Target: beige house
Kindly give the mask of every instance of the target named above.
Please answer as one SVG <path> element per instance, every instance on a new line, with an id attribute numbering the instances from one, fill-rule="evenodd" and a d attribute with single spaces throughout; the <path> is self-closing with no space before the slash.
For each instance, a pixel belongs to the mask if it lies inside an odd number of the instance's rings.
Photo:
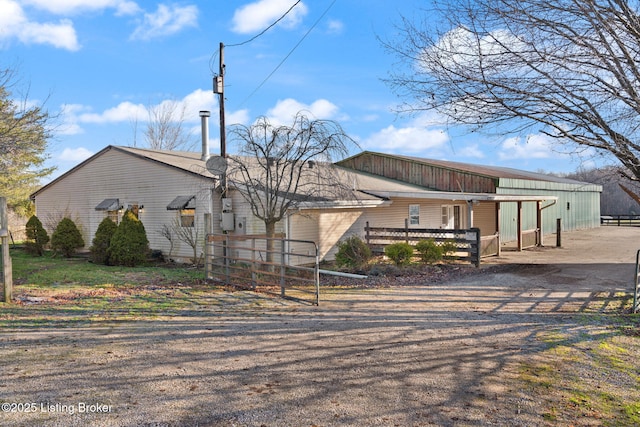
<path id="1" fill-rule="evenodd" d="M 207 153 L 164 151 L 116 146 L 109 146 L 32 194 L 38 216 L 50 233 L 60 219 L 66 216 L 74 220 L 81 230 L 88 249 L 99 224 L 106 216 L 120 222 L 124 209 L 131 209 L 144 224 L 151 248 L 172 259 L 186 261 L 193 257 L 193 248 L 181 239 L 166 239 L 166 230 L 185 232 L 198 239 L 197 253 L 202 253 L 205 233 L 264 234 L 264 223 L 253 215 L 249 205 L 231 184 L 223 202 L 220 191 L 220 180 L 206 169 Z M 385 155 L 387 163 L 402 157 L 365 152 L 337 164 L 338 177 L 350 187 L 349 194 L 340 198 L 325 197 L 297 203 L 276 229 L 290 239 L 313 240 L 319 245 L 321 259 L 332 260 L 340 241 L 354 234 L 364 236 L 366 223 L 373 226 L 448 229 L 480 228 L 482 235 L 497 239 L 501 231 L 501 206 L 506 203 L 521 207 L 531 205 L 537 221 L 541 223 L 544 211 L 558 200 L 557 194 L 547 191 L 540 194 L 531 191 L 520 194 L 502 194 L 487 191 L 483 192 L 445 191 L 427 187 L 423 182 L 406 182 L 406 177 L 386 176 L 378 170 L 367 170 L 366 165 Z M 518 228 L 521 232 L 531 225 L 520 222 Z M 467 183 L 474 182 L 473 178 L 465 177 Z"/>

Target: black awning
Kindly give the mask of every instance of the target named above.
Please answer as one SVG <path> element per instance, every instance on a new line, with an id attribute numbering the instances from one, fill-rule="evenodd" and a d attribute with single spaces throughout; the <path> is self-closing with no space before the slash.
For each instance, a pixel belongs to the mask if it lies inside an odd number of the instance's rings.
<path id="1" fill-rule="evenodd" d="M 195 195 L 190 195 L 188 196 L 178 196 L 168 205 L 166 209 L 170 210 L 195 209 L 196 205 L 195 200 Z"/>
<path id="2" fill-rule="evenodd" d="M 120 208 L 119 199 L 105 199 L 99 204 L 95 207 L 95 210 L 110 211 L 119 210 Z"/>

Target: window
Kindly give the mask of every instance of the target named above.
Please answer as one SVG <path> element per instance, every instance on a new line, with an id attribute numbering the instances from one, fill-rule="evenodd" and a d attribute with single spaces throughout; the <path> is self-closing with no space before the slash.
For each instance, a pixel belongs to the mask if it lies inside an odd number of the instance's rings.
<path id="1" fill-rule="evenodd" d="M 180 211 L 180 225 L 183 227 L 194 227 L 195 219 L 195 209 L 183 209 L 181 210 Z"/>
<path id="2" fill-rule="evenodd" d="M 110 219 L 116 224 L 120 223 L 119 222 L 119 214 L 118 210 L 108 210 L 106 216 Z"/>
<path id="3" fill-rule="evenodd" d="M 409 224 L 412 225 L 419 225 L 420 221 L 420 205 L 409 205 Z"/>
<path id="4" fill-rule="evenodd" d="M 181 227 L 194 227 L 195 221 L 195 214 L 196 202 L 195 195 L 189 195 L 185 196 L 178 196 L 173 199 L 167 206 L 167 210 L 175 210 L 179 212 L 179 223 Z"/>
<path id="5" fill-rule="evenodd" d="M 139 215 L 142 208 L 142 206 L 137 203 L 133 203 L 128 205 L 128 210 L 138 219 L 139 219 Z"/>

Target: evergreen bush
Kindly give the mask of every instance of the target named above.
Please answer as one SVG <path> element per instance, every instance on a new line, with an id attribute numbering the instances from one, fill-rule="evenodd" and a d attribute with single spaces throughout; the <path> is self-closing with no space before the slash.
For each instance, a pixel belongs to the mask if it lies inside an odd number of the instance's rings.
<path id="1" fill-rule="evenodd" d="M 49 242 L 50 238 L 37 216 L 32 215 L 26 223 L 26 236 L 25 247 L 27 252 L 33 255 L 42 256 L 44 252 L 44 246 Z"/>
<path id="2" fill-rule="evenodd" d="M 76 250 L 84 246 L 84 240 L 79 230 L 74 222 L 69 218 L 65 216 L 58 224 L 51 237 L 51 248 L 57 253 L 62 253 L 63 256 L 68 258 L 75 254 Z"/>
<path id="3" fill-rule="evenodd" d="M 90 248 L 90 260 L 95 263 L 99 264 L 110 265 L 109 249 L 112 237 L 117 229 L 117 224 L 109 218 L 105 217 L 98 226 Z"/>
<path id="4" fill-rule="evenodd" d="M 339 267 L 343 267 L 358 268 L 363 266 L 371 259 L 372 255 L 371 249 L 368 246 L 362 239 L 354 235 L 341 242 L 339 245 L 338 251 L 335 256 L 336 264 Z"/>
<path id="5" fill-rule="evenodd" d="M 145 261 L 150 251 L 145 229 L 142 223 L 130 210 L 125 211 L 122 221 L 121 221 L 111 239 L 109 249 L 109 261 L 115 265 L 132 266 L 139 265 Z"/>
<path id="6" fill-rule="evenodd" d="M 418 252 L 422 261 L 429 264 L 435 263 L 441 260 L 443 256 L 443 247 L 437 244 L 433 238 L 420 240 L 416 245 L 415 248 Z"/>
<path id="7" fill-rule="evenodd" d="M 389 245 L 385 247 L 385 255 L 391 259 L 397 266 L 404 266 L 410 264 L 413 255 L 414 249 L 410 244 L 402 242 L 404 243 L 396 243 Z"/>
<path id="8" fill-rule="evenodd" d="M 445 259 L 450 261 L 455 259 L 456 258 L 455 254 L 457 253 L 458 249 L 457 245 L 455 241 L 450 239 L 450 240 L 445 241 L 442 246 L 443 256 Z"/>

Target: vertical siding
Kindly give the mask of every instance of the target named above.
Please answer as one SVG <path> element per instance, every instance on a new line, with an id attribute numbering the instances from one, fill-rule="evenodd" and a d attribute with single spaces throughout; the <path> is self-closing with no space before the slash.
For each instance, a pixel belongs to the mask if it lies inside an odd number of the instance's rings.
<path id="1" fill-rule="evenodd" d="M 369 173 L 421 186 L 430 189 L 442 191 L 454 191 L 496 193 L 496 180 L 489 177 L 421 162 L 370 153 L 366 153 L 337 163 L 342 166 Z"/>
<path id="2" fill-rule="evenodd" d="M 49 219 L 49 233 L 56 218 L 68 216 L 78 223 L 85 241 L 85 248 L 89 247 L 99 224 L 106 216 L 106 212 L 94 210 L 96 206 L 106 198 L 117 198 L 125 208 L 131 203 L 144 204 L 144 210 L 138 215 L 144 226 L 152 249 L 160 250 L 167 256 L 170 246 L 169 241 L 160 235 L 159 231 L 164 224 L 170 225 L 179 216 L 179 211 L 169 211 L 165 208 L 177 195 L 196 195 L 196 224 L 199 240 L 203 241 L 205 232 L 205 215 L 209 210 L 209 195 L 214 181 L 193 175 L 115 150 L 109 150 L 98 156 L 44 189 L 36 195 L 35 201 L 38 218 Z M 192 248 L 185 243 L 175 240 L 172 256 L 183 258 L 189 258 L 193 256 Z"/>
<path id="3" fill-rule="evenodd" d="M 500 187 L 499 194 L 537 195 L 546 195 L 559 197 L 557 201 L 553 206 L 551 201 L 544 201 L 542 205 L 550 207 L 543 209 L 543 234 L 551 234 L 556 232 L 556 226 L 557 218 L 561 219 L 563 230 L 567 231 L 598 227 L 600 222 L 599 200 L 600 196 L 599 186 L 589 185 L 568 185 L 560 183 L 541 183 L 538 188 L 514 188 Z M 516 229 L 517 204 L 502 202 L 501 232 L 503 241 L 517 240 Z M 536 227 L 536 202 L 524 202 L 523 207 L 523 229 L 531 229 Z"/>

